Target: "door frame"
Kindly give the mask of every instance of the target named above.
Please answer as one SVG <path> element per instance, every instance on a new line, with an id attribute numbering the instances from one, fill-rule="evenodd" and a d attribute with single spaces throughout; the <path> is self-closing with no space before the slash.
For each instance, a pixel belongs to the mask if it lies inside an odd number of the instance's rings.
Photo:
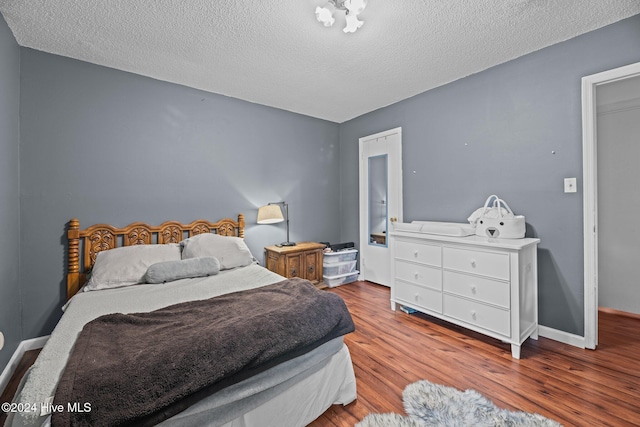
<path id="1" fill-rule="evenodd" d="M 596 87 L 629 78 L 640 76 L 640 62 L 633 64 L 591 75 L 582 78 L 582 116 L 583 150 L 583 198 L 584 274 L 584 342 L 586 348 L 595 349 L 598 342 L 598 234 L 597 223 L 598 219 L 597 204 L 597 110 Z"/>
<path id="2" fill-rule="evenodd" d="M 398 161 L 397 167 L 399 176 L 398 191 L 398 195 L 397 220 L 401 222 L 403 217 L 403 200 L 402 157 L 402 128 L 398 127 L 389 130 L 359 138 L 359 236 L 359 243 L 361 255 L 363 254 L 363 246 L 368 244 L 369 235 L 368 226 L 368 215 L 365 214 L 368 212 L 368 183 L 364 179 L 364 171 L 362 166 L 364 161 L 363 154 L 364 144 L 368 141 L 374 140 L 396 134 L 399 136 Z M 367 280 L 364 267 L 362 269 L 358 280 Z M 387 232 L 391 229 L 389 214 L 387 211 Z M 389 241 L 387 235 L 387 249 L 389 249 L 388 243 Z M 385 154 L 389 155 L 389 149 Z M 389 180 L 387 177 L 387 185 Z"/>

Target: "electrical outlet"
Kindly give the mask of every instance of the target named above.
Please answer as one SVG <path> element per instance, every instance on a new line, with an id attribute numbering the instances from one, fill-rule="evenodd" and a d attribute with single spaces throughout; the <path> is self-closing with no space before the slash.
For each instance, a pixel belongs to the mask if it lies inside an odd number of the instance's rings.
<path id="1" fill-rule="evenodd" d="M 577 179 L 575 178 L 565 178 L 564 181 L 564 192 L 567 193 L 573 193 L 577 192 Z"/>
<path id="2" fill-rule="evenodd" d="M 4 344 L 4 336 L 2 332 L 0 332 L 0 351 L 3 348 Z"/>

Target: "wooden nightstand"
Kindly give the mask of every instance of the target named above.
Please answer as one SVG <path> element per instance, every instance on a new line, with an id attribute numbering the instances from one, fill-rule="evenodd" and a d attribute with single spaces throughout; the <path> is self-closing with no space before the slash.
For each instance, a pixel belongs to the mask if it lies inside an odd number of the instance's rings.
<path id="1" fill-rule="evenodd" d="M 308 280 L 316 286 L 320 288 L 324 288 L 323 277 L 323 254 L 324 244 L 312 242 L 302 242 L 292 246 L 281 247 L 275 246 L 269 246 L 265 247 L 265 261 L 267 269 L 288 278 L 299 277 Z"/>

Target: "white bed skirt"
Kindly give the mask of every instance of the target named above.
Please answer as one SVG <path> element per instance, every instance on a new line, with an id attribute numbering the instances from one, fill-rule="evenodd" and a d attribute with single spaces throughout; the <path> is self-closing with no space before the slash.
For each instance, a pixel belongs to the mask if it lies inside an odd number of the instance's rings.
<path id="1" fill-rule="evenodd" d="M 206 420 L 206 412 L 199 412 L 197 406 L 192 407 L 168 420 L 162 423 L 162 426 L 253 427 L 300 427 L 305 426 L 313 421 L 321 415 L 333 404 L 340 404 L 345 405 L 352 402 L 356 399 L 356 383 L 351 358 L 347 346 L 343 344 L 342 348 L 330 358 L 324 366 L 310 375 L 301 375 L 281 384 L 273 397 L 267 401 L 224 424 L 219 424 L 220 419 Z"/>

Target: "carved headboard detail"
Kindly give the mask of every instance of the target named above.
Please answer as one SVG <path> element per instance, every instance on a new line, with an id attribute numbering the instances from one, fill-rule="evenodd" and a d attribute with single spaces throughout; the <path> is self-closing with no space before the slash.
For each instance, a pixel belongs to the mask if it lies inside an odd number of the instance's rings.
<path id="1" fill-rule="evenodd" d="M 239 214 L 237 221 L 227 218 L 218 221 L 214 223 L 206 220 L 196 220 L 187 225 L 174 221 L 168 221 L 157 226 L 153 226 L 140 222 L 133 223 L 123 228 L 119 228 L 106 224 L 95 224 L 81 231 L 79 220 L 74 218 L 70 220 L 67 234 L 68 244 L 67 298 L 69 299 L 79 291 L 86 281 L 86 275 L 91 269 L 99 252 L 122 246 L 128 246 L 142 244 L 154 244 L 177 243 L 189 237 L 204 233 L 214 233 L 224 236 L 234 236 L 244 238 L 244 232 L 245 222 L 243 214 Z"/>

